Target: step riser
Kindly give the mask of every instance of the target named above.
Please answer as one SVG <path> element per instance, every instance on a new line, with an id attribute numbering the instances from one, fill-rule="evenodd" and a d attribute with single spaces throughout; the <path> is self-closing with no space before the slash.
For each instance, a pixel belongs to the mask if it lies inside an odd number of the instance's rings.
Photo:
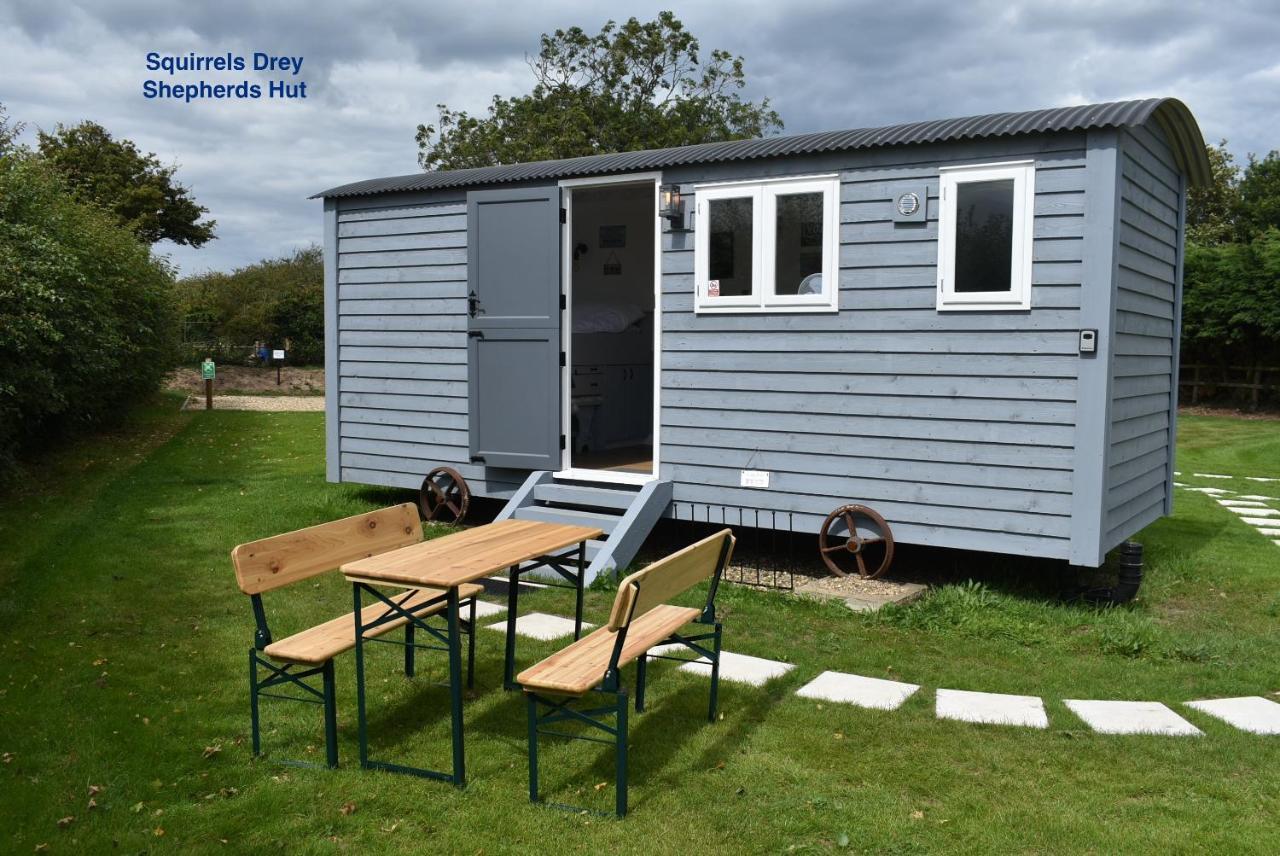
<path id="1" fill-rule="evenodd" d="M 621 521 L 621 517 L 599 512 L 578 511 L 547 506 L 534 505 L 518 509 L 514 515 L 515 519 L 534 520 L 556 523 L 598 527 L 607 534 L 612 533 Z"/>
<path id="2" fill-rule="evenodd" d="M 538 485 L 533 494 L 535 501 L 560 505 L 568 505 L 594 509 L 606 509 L 625 511 L 636 498 L 637 493 L 633 491 L 617 490 L 562 484 Z"/>

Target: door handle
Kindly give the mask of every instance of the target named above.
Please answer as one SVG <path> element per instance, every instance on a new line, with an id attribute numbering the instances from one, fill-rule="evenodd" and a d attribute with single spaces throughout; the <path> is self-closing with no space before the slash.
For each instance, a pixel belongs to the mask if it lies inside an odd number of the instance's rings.
<path id="1" fill-rule="evenodd" d="M 468 303 L 468 310 L 469 316 L 473 318 L 480 314 L 482 310 L 480 309 L 481 303 L 475 291 L 473 289 L 469 294 L 467 299 Z"/>

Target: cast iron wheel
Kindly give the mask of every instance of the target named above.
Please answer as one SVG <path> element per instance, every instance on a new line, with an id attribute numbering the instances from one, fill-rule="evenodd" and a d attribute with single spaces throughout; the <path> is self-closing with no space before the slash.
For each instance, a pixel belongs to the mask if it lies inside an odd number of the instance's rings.
<path id="1" fill-rule="evenodd" d="M 468 510 L 470 498 L 470 492 L 464 478 L 454 469 L 447 467 L 437 467 L 428 473 L 421 486 L 419 506 L 424 519 L 428 521 L 457 524 L 462 522 Z"/>
<path id="2" fill-rule="evenodd" d="M 838 507 L 824 520 L 819 533 L 819 547 L 822 560 L 831 573 L 837 576 L 847 576 L 852 572 L 865 579 L 877 578 L 885 573 L 891 565 L 894 553 L 894 543 L 889 525 L 879 513 L 865 506 L 851 504 Z"/>

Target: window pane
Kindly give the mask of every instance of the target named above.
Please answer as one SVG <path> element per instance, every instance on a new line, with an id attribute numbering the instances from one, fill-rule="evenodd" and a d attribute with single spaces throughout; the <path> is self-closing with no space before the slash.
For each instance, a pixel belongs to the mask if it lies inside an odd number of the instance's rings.
<path id="1" fill-rule="evenodd" d="M 1012 292 L 1011 272 L 1013 223 L 1014 179 L 959 183 L 956 187 L 955 279 L 954 290 L 958 293 L 987 292 Z"/>
<path id="2" fill-rule="evenodd" d="M 821 274 L 823 265 L 823 194 L 818 192 L 781 195 L 776 197 L 776 230 L 774 288 L 777 295 L 822 294 Z"/>
<path id="3" fill-rule="evenodd" d="M 714 199 L 708 202 L 709 235 L 708 297 L 745 296 L 753 294 L 753 231 L 753 197 Z"/>

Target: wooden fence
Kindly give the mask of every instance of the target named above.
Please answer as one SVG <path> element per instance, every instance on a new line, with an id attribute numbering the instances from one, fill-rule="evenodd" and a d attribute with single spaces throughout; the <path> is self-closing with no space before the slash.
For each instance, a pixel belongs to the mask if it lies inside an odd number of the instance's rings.
<path id="1" fill-rule="evenodd" d="M 1280 401 L 1280 366 L 1223 366 L 1203 364 L 1182 364 L 1180 374 L 1180 401 L 1194 406 L 1204 399 L 1220 400 L 1227 398 L 1236 401 L 1246 400 L 1251 408 L 1257 410 L 1262 403 Z"/>

